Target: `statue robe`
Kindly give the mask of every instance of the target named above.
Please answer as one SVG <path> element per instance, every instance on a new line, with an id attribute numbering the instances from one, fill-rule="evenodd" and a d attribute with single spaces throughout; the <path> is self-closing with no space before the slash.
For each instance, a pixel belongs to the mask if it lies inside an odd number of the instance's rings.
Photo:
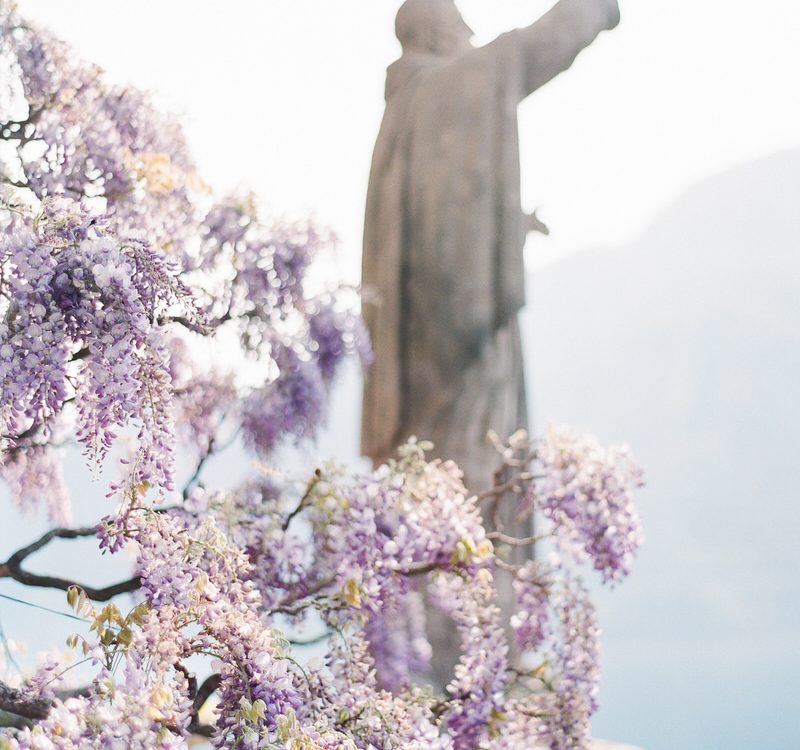
<path id="1" fill-rule="evenodd" d="M 483 442 L 488 429 L 507 434 L 527 424 L 517 313 L 524 303 L 523 247 L 526 234 L 521 206 L 517 105 L 528 93 L 522 32 L 512 32 L 450 61 L 421 54 L 406 54 L 388 69 L 385 114 L 374 152 L 367 202 L 363 264 L 364 314 L 376 348 L 375 363 L 367 374 L 362 421 L 362 452 L 378 462 L 393 454 L 398 444 L 412 435 L 434 440 L 437 455 L 457 460 L 470 478 L 489 486 L 494 458 Z"/>
<path id="2" fill-rule="evenodd" d="M 562 0 L 532 26 L 502 35 L 490 44 L 449 59 L 409 52 L 388 68 L 385 115 L 376 143 L 370 177 L 364 232 L 363 283 L 364 316 L 375 346 L 375 363 L 366 375 L 362 420 L 362 452 L 377 463 L 385 460 L 411 435 L 434 440 L 437 456 L 454 459 L 465 472 L 465 484 L 474 492 L 490 485 L 498 459 L 483 441 L 489 428 L 504 437 L 528 423 L 517 313 L 524 303 L 523 249 L 527 224 L 521 208 L 517 107 L 526 96 L 570 66 L 574 58 L 604 29 L 614 27 L 619 19 L 617 6 L 596 0 Z M 441 688 L 450 680 L 459 650 L 451 621 L 434 607 L 428 609 L 428 632 L 433 650 L 433 678 Z M 498 591 L 506 615 L 512 610 L 513 594 L 508 580 Z"/>
<path id="3" fill-rule="evenodd" d="M 504 34 L 489 44 L 448 59 L 415 52 L 406 53 L 388 69 L 385 113 L 373 156 L 365 221 L 363 263 L 364 315 L 375 346 L 375 363 L 366 376 L 362 418 L 362 453 L 379 463 L 392 455 L 397 445 L 413 434 L 434 441 L 438 455 L 456 460 L 465 472 L 466 485 L 476 490 L 490 483 L 495 459 L 482 443 L 489 428 L 504 437 L 528 423 L 517 314 L 524 303 L 523 249 L 527 224 L 521 208 L 517 105 L 528 95 L 566 69 L 603 29 L 613 28 L 619 20 L 617 4 L 592 0 L 562 0 L 531 26 Z"/>

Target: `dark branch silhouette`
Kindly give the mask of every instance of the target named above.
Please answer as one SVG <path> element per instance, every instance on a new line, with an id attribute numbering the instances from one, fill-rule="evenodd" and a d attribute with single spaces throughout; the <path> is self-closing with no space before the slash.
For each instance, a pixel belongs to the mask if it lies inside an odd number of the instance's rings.
<path id="1" fill-rule="evenodd" d="M 0 709 L 28 720 L 41 720 L 47 717 L 53 704 L 52 700 L 36 696 L 26 696 L 23 691 L 11 687 L 0 680 Z"/>
<path id="2" fill-rule="evenodd" d="M 43 588 L 53 588 L 66 591 L 73 586 L 83 589 L 89 599 L 100 602 L 107 601 L 120 594 L 134 591 L 140 588 L 141 582 L 138 576 L 104 587 L 97 588 L 69 579 L 54 576 L 35 574 L 23 569 L 22 564 L 28 557 L 48 544 L 54 539 L 74 539 L 94 536 L 97 531 L 95 527 L 80 527 L 75 529 L 59 528 L 50 530 L 34 542 L 12 554 L 5 563 L 0 564 L 0 578 L 10 578 L 24 585 Z"/>

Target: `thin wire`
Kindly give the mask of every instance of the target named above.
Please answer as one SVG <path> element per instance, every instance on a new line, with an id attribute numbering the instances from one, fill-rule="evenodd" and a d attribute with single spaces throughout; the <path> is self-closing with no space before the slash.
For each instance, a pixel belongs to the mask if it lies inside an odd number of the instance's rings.
<path id="1" fill-rule="evenodd" d="M 0 598 L 1 598 L 20 604 L 39 609 L 46 612 L 82 622 L 89 622 L 86 619 L 69 613 L 49 608 L 45 606 L 26 601 L 4 594 L 0 594 Z"/>

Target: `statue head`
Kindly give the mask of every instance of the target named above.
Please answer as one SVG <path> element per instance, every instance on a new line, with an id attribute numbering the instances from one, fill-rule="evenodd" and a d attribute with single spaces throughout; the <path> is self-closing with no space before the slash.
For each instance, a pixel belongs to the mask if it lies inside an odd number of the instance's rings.
<path id="1" fill-rule="evenodd" d="M 421 52 L 442 57 L 452 57 L 470 48 L 470 42 L 473 32 L 464 20 L 453 0 L 405 0 L 398 12 L 395 25 L 396 34 L 402 45 L 404 52 Z"/>

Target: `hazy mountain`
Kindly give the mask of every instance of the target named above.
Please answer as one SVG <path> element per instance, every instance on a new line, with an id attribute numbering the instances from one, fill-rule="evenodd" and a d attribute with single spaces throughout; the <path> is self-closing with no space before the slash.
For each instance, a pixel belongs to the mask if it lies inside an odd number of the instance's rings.
<path id="1" fill-rule="evenodd" d="M 660 215 L 637 242 L 620 250 L 583 253 L 532 275 L 525 328 L 533 407 L 540 427 L 550 418 L 590 430 L 606 441 L 627 441 L 646 470 L 648 485 L 640 500 L 647 541 L 632 579 L 601 600 L 607 666 L 596 733 L 638 743 L 649 750 L 787 749 L 800 747 L 800 696 L 796 676 L 800 667 L 800 589 L 798 582 L 800 522 L 800 471 L 796 454 L 800 443 L 800 153 L 792 150 L 741 166 L 697 184 Z"/>

